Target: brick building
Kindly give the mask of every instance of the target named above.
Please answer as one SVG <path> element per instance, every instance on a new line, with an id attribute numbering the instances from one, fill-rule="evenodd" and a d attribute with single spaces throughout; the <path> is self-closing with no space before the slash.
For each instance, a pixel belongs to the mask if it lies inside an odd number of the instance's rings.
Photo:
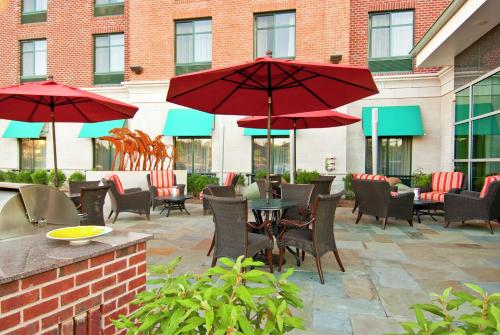
<path id="1" fill-rule="evenodd" d="M 450 108 L 441 98 L 450 92 L 442 89 L 444 83 L 453 79 L 448 70 L 437 67 L 416 68 L 409 52 L 449 4 L 451 0 L 266 0 L 238 1 L 184 0 L 142 1 L 120 0 L 5 0 L 0 2 L 0 45 L 1 71 L 0 86 L 16 84 L 23 81 L 44 79 L 49 73 L 59 82 L 84 88 L 140 106 L 136 117 L 125 123 L 130 129 L 143 129 L 152 136 L 164 133 L 166 142 L 177 144 L 180 154 L 177 168 L 190 171 L 218 173 L 222 171 L 255 172 L 264 166 L 262 133 L 236 127 L 237 116 L 215 116 L 206 135 L 180 136 L 166 126 L 171 119 L 178 118 L 178 107 L 165 102 L 169 79 L 176 74 L 248 61 L 264 54 L 267 49 L 272 49 L 274 56 L 304 61 L 325 62 L 370 66 L 380 91 L 377 95 L 343 107 L 339 111 L 367 118 L 369 107 L 382 107 L 380 113 L 394 113 L 403 107 L 417 114 L 423 125 L 420 132 L 414 133 L 407 129 L 394 133 L 386 133 L 380 144 L 382 155 L 381 172 L 391 175 L 408 175 L 418 167 L 427 171 L 450 169 L 452 164 L 452 142 L 442 136 L 442 112 Z M 370 170 L 367 130 L 360 123 L 349 127 L 299 131 L 297 137 L 298 168 L 325 172 L 325 158 L 334 156 L 336 163 L 334 174 Z M 58 148 L 60 167 L 66 171 L 109 168 L 110 149 L 101 140 L 81 136 L 81 124 L 56 125 L 61 144 Z M 12 122 L 0 121 L 2 151 L 0 169 L 51 168 L 50 138 L 42 124 L 36 133 L 41 139 L 26 139 L 21 135 L 5 136 Z M 289 168 L 289 132 L 277 132 L 273 138 L 273 172 L 284 172 Z M 403 116 L 400 122 L 404 124 L 405 113 L 398 113 Z"/>

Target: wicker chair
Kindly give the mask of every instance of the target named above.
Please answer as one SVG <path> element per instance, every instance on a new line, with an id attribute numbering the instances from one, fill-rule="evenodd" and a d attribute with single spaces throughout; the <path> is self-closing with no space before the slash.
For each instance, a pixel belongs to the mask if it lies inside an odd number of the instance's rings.
<path id="1" fill-rule="evenodd" d="M 278 237 L 277 243 L 280 250 L 279 257 L 279 271 L 281 271 L 285 249 L 287 247 L 293 247 L 298 248 L 310 254 L 315 258 L 317 268 L 321 283 L 324 284 L 324 278 L 320 258 L 327 252 L 332 251 L 342 272 L 345 272 L 336 246 L 334 234 L 334 225 L 335 213 L 338 202 L 343 193 L 343 192 L 331 195 L 319 195 L 314 203 L 311 216 L 309 221 L 299 222 L 295 223 L 295 229 L 289 230 L 287 223 Z"/>
<path id="2" fill-rule="evenodd" d="M 314 187 L 311 196 L 310 201 L 310 205 L 312 205 L 319 194 L 326 195 L 330 194 L 331 190 L 331 186 L 335 178 L 335 176 L 319 176 L 313 183 Z"/>
<path id="3" fill-rule="evenodd" d="M 271 188 L 271 194 L 273 198 L 280 198 L 281 196 L 281 188 L 280 190 L 281 182 L 281 175 L 272 175 L 270 176 Z M 266 179 L 256 179 L 256 183 L 258 187 L 261 200 L 266 198 Z M 278 180 L 279 177 L 279 182 Z"/>
<path id="4" fill-rule="evenodd" d="M 358 224 L 363 214 L 374 215 L 378 221 L 379 216 L 384 218 L 383 229 L 385 229 L 387 223 L 388 217 L 395 217 L 399 219 L 407 220 L 412 227 L 413 225 L 413 200 L 414 196 L 413 192 L 399 194 L 392 192 L 387 181 L 379 180 L 368 180 L 354 179 L 352 183 L 356 196 L 359 207 L 356 224 Z"/>
<path id="5" fill-rule="evenodd" d="M 499 181 L 495 181 L 488 185 L 487 189 L 482 192 L 462 191 L 460 194 L 448 193 L 444 195 L 444 206 L 445 228 L 448 228 L 451 222 L 461 221 L 463 223 L 468 220 L 483 220 L 487 222 L 491 234 L 493 234 L 493 229 L 491 221 L 496 219 L 500 224 L 500 178 Z"/>
<path id="6" fill-rule="evenodd" d="M 111 186 L 110 187 L 111 210 L 108 217 L 109 220 L 114 212 L 114 217 L 112 221 L 114 224 L 120 212 L 129 212 L 141 215 L 145 213 L 147 220 L 150 220 L 150 216 L 151 198 L 150 191 L 144 191 L 139 188 L 124 189 L 123 192 L 119 192 L 115 181 L 111 179 L 102 179 L 102 184 Z"/>
<path id="7" fill-rule="evenodd" d="M 234 193 L 233 197 L 236 196 L 236 188 L 239 178 L 240 175 L 233 172 L 226 174 L 226 178 L 223 187 L 232 187 L 232 191 L 228 191 Z M 206 200 L 204 200 L 204 195 L 209 194 L 207 195 L 223 196 L 225 195 L 221 195 L 211 194 L 208 188 L 211 187 L 220 186 L 218 185 L 208 185 L 202 190 L 201 194 L 203 207 L 203 214 L 206 215 L 210 213 L 210 206 Z M 220 191 L 223 192 L 225 191 Z"/>
<path id="8" fill-rule="evenodd" d="M 291 220 L 304 220 L 308 214 L 311 195 L 315 186 L 311 184 L 282 184 L 281 189 L 282 199 L 292 201 L 297 203 L 297 206 L 292 208 L 288 209 L 283 216 L 282 219 Z"/>
<path id="9" fill-rule="evenodd" d="M 155 207 L 161 206 L 163 205 L 163 201 L 158 199 L 159 196 L 163 196 L 164 194 L 158 190 L 157 186 L 152 185 L 151 179 L 151 175 L 147 173 L 147 177 L 146 175 L 148 185 L 151 195 L 151 204 L 153 211 L 157 208 Z M 177 179 L 174 172 L 173 177 L 174 181 L 172 186 L 177 188 L 179 192 L 182 196 L 185 192 L 185 185 L 183 184 L 177 184 Z"/>
<path id="10" fill-rule="evenodd" d="M 105 222 L 104 218 L 103 209 L 105 198 L 111 186 L 107 185 L 106 186 L 84 187 L 81 188 L 80 193 L 81 204 L 80 209 L 80 213 L 85 215 L 81 225 L 92 225 L 105 226 Z"/>
<path id="11" fill-rule="evenodd" d="M 204 190 L 204 196 L 209 195 L 218 197 L 231 198 L 235 198 L 236 196 L 235 188 L 232 186 L 224 186 L 213 185 L 206 187 Z M 214 233 L 210 247 L 208 252 L 207 255 L 208 256 L 210 255 L 214 247 L 215 241 L 215 231 Z M 204 199 L 204 203 L 206 202 L 208 207 L 211 205 L 207 202 L 209 201 Z"/>
<path id="12" fill-rule="evenodd" d="M 99 186 L 100 181 L 69 181 L 69 190 L 70 194 L 79 194 L 81 190 L 82 187 L 95 187 Z M 79 207 L 81 202 L 80 198 L 72 198 L 72 200 L 75 204 L 76 207 Z"/>
<path id="13" fill-rule="evenodd" d="M 247 200 L 243 198 L 225 198 L 206 195 L 214 215 L 215 230 L 216 232 L 212 266 L 215 266 L 218 258 L 223 257 L 236 258 L 243 254 L 246 257 L 252 257 L 265 249 L 270 271 L 273 272 L 272 250 L 274 245 L 273 238 L 268 228 L 270 223 L 266 220 L 262 225 L 258 226 L 248 222 L 248 209 Z M 258 229 L 264 229 L 268 234 L 259 234 L 248 232 L 249 228 Z"/>
<path id="14" fill-rule="evenodd" d="M 386 177 L 382 175 L 376 175 L 361 173 L 356 173 L 358 174 L 353 174 L 353 180 L 370 180 L 387 181 L 387 177 Z M 358 201 L 356 193 L 356 191 L 353 186 L 353 189 L 355 197 L 354 202 L 355 200 L 354 206 L 352 210 L 352 213 L 354 213 L 358 207 Z M 391 186 L 390 187 L 390 191 L 396 193 L 398 192 L 398 187 L 395 185 Z"/>

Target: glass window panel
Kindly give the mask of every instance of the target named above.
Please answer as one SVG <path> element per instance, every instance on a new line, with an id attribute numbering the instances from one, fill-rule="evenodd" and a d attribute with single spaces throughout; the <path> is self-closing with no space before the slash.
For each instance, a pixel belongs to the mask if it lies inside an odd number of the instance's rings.
<path id="1" fill-rule="evenodd" d="M 464 123 L 455 126 L 455 159 L 467 159 L 469 156 L 468 152 L 469 152 L 469 123 Z"/>
<path id="2" fill-rule="evenodd" d="M 481 81 L 473 86 L 473 115 L 477 116 L 492 112 L 493 111 L 500 110 L 500 72 L 499 72 Z"/>
<path id="3" fill-rule="evenodd" d="M 23 3 L 23 11 L 24 13 L 28 13 L 36 11 L 36 4 L 35 0 L 24 0 Z"/>
<path id="4" fill-rule="evenodd" d="M 267 29 L 265 30 L 259 30 L 257 31 L 256 42 L 256 57 L 262 57 L 266 56 L 267 51 L 273 49 L 273 30 L 271 29 Z"/>
<path id="5" fill-rule="evenodd" d="M 97 48 L 95 52 L 95 69 L 96 73 L 102 73 L 109 72 L 110 68 L 109 55 L 109 48 Z"/>
<path id="6" fill-rule="evenodd" d="M 253 138 L 253 160 L 252 164 L 253 172 L 256 173 L 259 171 L 265 171 L 266 169 L 266 142 L 267 142 L 265 138 Z"/>
<path id="7" fill-rule="evenodd" d="M 47 9 L 47 0 L 36 0 L 36 3 L 35 7 L 36 11 L 46 11 Z"/>
<path id="8" fill-rule="evenodd" d="M 46 75 L 47 71 L 47 56 L 46 51 L 40 51 L 35 53 L 35 76 L 42 76 Z"/>
<path id="9" fill-rule="evenodd" d="M 401 138 L 392 137 L 390 138 L 379 138 L 378 153 L 378 174 L 401 176 L 406 176 L 411 175 L 411 161 L 412 137 L 399 137 Z M 365 161 L 366 173 L 373 173 L 372 164 L 372 157 L 371 138 L 366 138 L 366 154 Z"/>
<path id="10" fill-rule="evenodd" d="M 98 5 L 108 4 L 109 2 L 109 0 L 95 0 L 95 4 Z"/>
<path id="11" fill-rule="evenodd" d="M 109 0 L 111 4 L 112 3 L 122 3 L 125 1 L 123 0 Z"/>
<path id="12" fill-rule="evenodd" d="M 194 62 L 210 62 L 212 53 L 212 35 L 206 33 L 202 34 L 195 34 L 195 47 Z"/>
<path id="13" fill-rule="evenodd" d="M 388 14 L 378 14 L 376 15 L 372 15 L 371 18 L 371 26 L 374 27 L 388 27 L 390 24 L 390 15 Z"/>
<path id="14" fill-rule="evenodd" d="M 475 162 L 471 163 L 472 172 L 472 190 L 477 191 L 481 191 L 483 186 L 485 177 L 491 175 L 496 175 L 500 174 L 500 162 L 489 161 L 491 162 Z"/>
<path id="15" fill-rule="evenodd" d="M 456 93 L 455 104 L 455 121 L 458 122 L 469 118 L 469 110 L 470 106 L 469 101 L 470 88 L 466 88 L 466 89 Z"/>
<path id="16" fill-rule="evenodd" d="M 109 36 L 107 35 L 105 36 L 96 36 L 95 39 L 95 46 L 98 47 L 105 47 L 109 46 Z"/>
<path id="17" fill-rule="evenodd" d="M 275 15 L 275 24 L 276 26 L 280 26 L 295 25 L 295 13 L 281 13 Z"/>
<path id="18" fill-rule="evenodd" d="M 468 188 L 468 163 L 466 162 L 455 162 L 455 167 L 454 171 L 458 172 L 462 172 L 464 175 L 464 187 L 467 188 Z"/>
<path id="19" fill-rule="evenodd" d="M 211 160 L 212 156 L 211 149 L 211 138 L 193 138 L 193 166 L 192 170 L 196 173 L 207 173 L 211 171 Z"/>
<path id="20" fill-rule="evenodd" d="M 391 56 L 402 56 L 407 55 L 413 47 L 413 26 L 397 26 L 391 28 L 391 39 L 390 37 L 391 45 Z"/>
<path id="21" fill-rule="evenodd" d="M 116 46 L 110 48 L 110 69 L 109 67 L 110 72 L 123 72 L 124 70 L 124 50 L 123 46 Z"/>
<path id="22" fill-rule="evenodd" d="M 271 140 L 271 173 L 278 173 L 282 174 L 289 171 L 290 154 L 289 145 L 290 147 L 290 142 L 289 138 L 279 138 L 273 137 Z M 266 149 L 267 138 L 253 138 L 253 160 L 252 164 L 253 172 L 255 173 L 259 171 L 265 171 L 267 167 L 266 162 L 267 162 Z"/>
<path id="23" fill-rule="evenodd" d="M 211 32 L 212 26 L 212 21 L 210 20 L 196 20 L 198 21 L 194 21 L 194 27 L 195 33 L 207 32 Z"/>
<path id="24" fill-rule="evenodd" d="M 275 45 L 275 49 L 273 53 L 276 57 L 295 57 L 295 27 L 288 28 L 275 28 L 275 39 L 276 37 Z"/>
<path id="25" fill-rule="evenodd" d="M 484 118 L 473 121 L 473 158 L 500 158 L 500 114 Z"/>
<path id="26" fill-rule="evenodd" d="M 265 16 L 257 16 L 256 19 L 256 27 L 259 28 L 272 28 L 274 24 L 274 19 L 273 15 L 267 15 Z"/>
<path id="27" fill-rule="evenodd" d="M 381 57 L 388 57 L 390 54 L 389 36 L 390 32 L 390 28 L 379 28 L 375 29 L 372 29 L 370 38 L 371 40 L 370 53 L 371 53 L 370 57 L 374 58 Z"/>
<path id="28" fill-rule="evenodd" d="M 112 46 L 123 46 L 124 44 L 124 35 L 122 34 L 111 34 L 113 35 L 109 35 L 109 45 Z"/>
<path id="29" fill-rule="evenodd" d="M 413 23 L 413 12 L 411 11 L 406 11 L 402 12 L 397 12 L 391 13 L 391 25 L 399 25 L 408 24 L 412 25 Z"/>
<path id="30" fill-rule="evenodd" d="M 176 47 L 176 62 L 177 64 L 181 64 L 192 63 L 193 61 L 193 35 L 185 35 L 183 36 L 177 36 Z"/>
<path id="31" fill-rule="evenodd" d="M 35 69 L 34 58 L 34 54 L 30 52 L 31 53 L 23 53 L 22 58 L 22 76 L 34 76 Z"/>
<path id="32" fill-rule="evenodd" d="M 46 51 L 47 49 L 47 41 L 45 40 L 38 40 L 34 42 L 35 50 L 36 51 Z"/>
<path id="33" fill-rule="evenodd" d="M 192 173 L 192 139 L 176 138 L 175 147 L 176 145 L 176 159 L 175 163 L 176 169 L 183 169 L 188 171 L 188 173 Z"/>
<path id="34" fill-rule="evenodd" d="M 30 41 L 26 42 L 22 42 L 22 51 L 23 53 L 32 52 L 34 51 L 34 43 L 33 41 Z"/>
<path id="35" fill-rule="evenodd" d="M 20 169 L 24 170 L 46 169 L 46 142 L 44 138 L 38 139 L 22 139 L 20 145 L 21 154 Z"/>
<path id="36" fill-rule="evenodd" d="M 193 22 L 177 22 L 176 25 L 176 34 L 189 34 L 193 33 Z"/>
<path id="37" fill-rule="evenodd" d="M 104 141 L 99 139 L 94 139 L 94 168 L 99 171 L 107 171 L 111 170 L 114 156 L 115 152 L 114 146 L 110 143 L 108 141 Z M 119 161 L 118 159 L 115 166 L 119 166 Z"/>

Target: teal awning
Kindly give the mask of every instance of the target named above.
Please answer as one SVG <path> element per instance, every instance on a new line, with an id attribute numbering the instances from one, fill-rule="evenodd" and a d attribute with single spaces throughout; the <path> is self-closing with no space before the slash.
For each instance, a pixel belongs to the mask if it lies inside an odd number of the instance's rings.
<path id="1" fill-rule="evenodd" d="M 267 136 L 267 129 L 246 128 L 245 128 L 244 131 L 244 135 L 247 136 Z M 271 130 L 271 135 L 274 136 L 289 136 L 289 130 Z"/>
<path id="2" fill-rule="evenodd" d="M 84 123 L 80 131 L 79 138 L 98 138 L 104 136 L 110 135 L 109 131 L 115 128 L 121 128 L 124 126 L 125 120 L 110 120 L 112 121 L 107 121 L 92 123 Z"/>
<path id="3" fill-rule="evenodd" d="M 372 107 L 362 107 L 362 122 L 364 134 L 366 136 L 372 136 L 372 122 L 371 120 L 372 108 L 378 108 L 378 136 L 424 136 L 424 131 L 421 117 L 420 106 L 386 106 L 378 107 L 374 106 Z"/>
<path id="4" fill-rule="evenodd" d="M 44 122 L 33 122 L 35 123 L 30 122 L 10 121 L 10 122 L 3 135 L 3 138 L 39 138 L 42 130 L 44 126 Z"/>
<path id="5" fill-rule="evenodd" d="M 163 134 L 169 136 L 211 136 L 213 130 L 214 120 L 214 115 L 196 110 L 192 109 L 169 109 L 164 128 Z"/>

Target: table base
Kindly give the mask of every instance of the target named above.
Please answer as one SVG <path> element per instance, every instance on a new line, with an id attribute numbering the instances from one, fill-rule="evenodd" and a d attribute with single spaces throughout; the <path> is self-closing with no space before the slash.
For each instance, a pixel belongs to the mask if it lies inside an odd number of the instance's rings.
<path id="1" fill-rule="evenodd" d="M 189 211 L 186 209 L 185 204 L 185 200 L 180 201 L 182 200 L 173 201 L 165 200 L 164 202 L 164 206 L 160 213 L 160 215 L 165 211 L 167 211 L 166 216 L 167 217 L 169 217 L 171 209 L 172 210 L 178 210 L 181 212 L 185 211 L 188 215 L 190 215 Z"/>

